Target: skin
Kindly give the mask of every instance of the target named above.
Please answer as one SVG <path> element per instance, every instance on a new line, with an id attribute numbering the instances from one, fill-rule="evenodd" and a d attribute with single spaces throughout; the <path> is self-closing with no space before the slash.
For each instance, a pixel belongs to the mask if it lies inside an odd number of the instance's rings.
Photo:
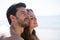
<path id="1" fill-rule="evenodd" d="M 27 11 L 27 13 L 29 17 L 29 26 L 24 28 L 24 32 L 22 34 L 22 38 L 23 36 L 24 40 L 38 40 L 38 36 L 37 38 L 36 33 L 34 29 L 36 26 L 37 28 L 37 20 L 32 10 L 30 9 L 26 9 Z"/>
<path id="2" fill-rule="evenodd" d="M 30 25 L 29 30 L 30 28 L 30 33 L 32 33 L 33 29 L 38 26 L 36 17 L 35 16 L 33 12 L 31 11 L 28 12 L 28 13 L 30 20 Z"/>
<path id="3" fill-rule="evenodd" d="M 11 24 L 14 28 L 14 33 L 20 36 L 24 29 L 24 26 L 28 26 L 29 24 L 29 20 L 26 9 L 23 7 L 19 7 L 21 8 L 17 8 L 16 16 L 10 15 L 11 23 Z"/>

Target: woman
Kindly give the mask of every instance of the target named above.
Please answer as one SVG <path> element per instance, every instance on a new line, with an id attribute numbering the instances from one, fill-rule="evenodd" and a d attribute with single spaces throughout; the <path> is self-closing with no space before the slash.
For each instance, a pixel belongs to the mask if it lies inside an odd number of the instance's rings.
<path id="1" fill-rule="evenodd" d="M 23 36 L 24 40 L 39 40 L 37 36 L 36 37 L 36 33 L 34 29 L 37 25 L 37 20 L 32 10 L 33 9 L 27 9 L 27 14 L 28 14 L 30 19 L 30 23 L 29 27 L 25 27 L 24 30 L 23 34 L 22 32 L 22 38 Z"/>

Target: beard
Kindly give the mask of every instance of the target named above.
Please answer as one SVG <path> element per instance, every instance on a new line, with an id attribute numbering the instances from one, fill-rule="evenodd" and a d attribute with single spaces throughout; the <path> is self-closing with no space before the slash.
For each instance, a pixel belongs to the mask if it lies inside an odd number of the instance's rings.
<path id="1" fill-rule="evenodd" d="M 19 26 L 24 27 L 28 27 L 30 25 L 24 22 L 26 21 L 20 19 L 17 17 L 16 18 Z"/>
<path id="2" fill-rule="evenodd" d="M 24 22 L 25 21 L 19 20 L 18 23 L 21 27 L 28 27 L 29 25 Z"/>

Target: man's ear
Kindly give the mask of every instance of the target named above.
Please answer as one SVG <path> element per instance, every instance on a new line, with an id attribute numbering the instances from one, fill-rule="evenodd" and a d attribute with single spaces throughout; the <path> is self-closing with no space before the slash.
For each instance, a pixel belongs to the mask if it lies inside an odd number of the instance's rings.
<path id="1" fill-rule="evenodd" d="M 13 21 L 17 18 L 15 16 L 11 15 L 10 16 L 11 21 Z"/>

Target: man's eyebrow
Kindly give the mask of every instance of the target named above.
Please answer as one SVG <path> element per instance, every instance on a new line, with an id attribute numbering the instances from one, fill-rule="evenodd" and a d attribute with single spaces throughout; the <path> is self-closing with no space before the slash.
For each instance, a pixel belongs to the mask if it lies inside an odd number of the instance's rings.
<path id="1" fill-rule="evenodd" d="M 22 11 L 20 12 L 24 12 L 26 11 Z"/>

